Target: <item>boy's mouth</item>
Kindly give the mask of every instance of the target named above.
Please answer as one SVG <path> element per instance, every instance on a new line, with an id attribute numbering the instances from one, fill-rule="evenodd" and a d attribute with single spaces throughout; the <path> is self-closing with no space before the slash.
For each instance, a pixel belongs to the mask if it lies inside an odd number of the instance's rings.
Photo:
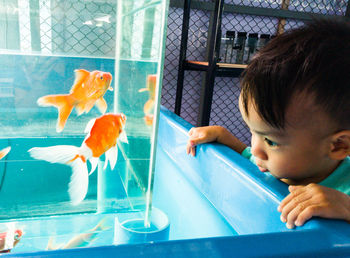
<path id="1" fill-rule="evenodd" d="M 268 172 L 268 169 L 262 167 L 258 165 L 257 165 L 260 171 L 263 172 Z"/>

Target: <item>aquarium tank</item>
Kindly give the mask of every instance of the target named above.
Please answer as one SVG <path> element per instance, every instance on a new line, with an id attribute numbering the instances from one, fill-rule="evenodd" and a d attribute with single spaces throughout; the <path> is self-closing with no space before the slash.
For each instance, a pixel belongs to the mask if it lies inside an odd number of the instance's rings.
<path id="1" fill-rule="evenodd" d="M 85 232 L 101 232 L 98 241 L 93 237 L 94 245 L 111 244 L 110 240 L 102 241 L 113 235 L 113 214 L 143 211 L 146 222 L 151 210 L 155 154 L 164 53 L 166 22 L 168 4 L 167 0 L 25 0 L 5 0 L 0 3 L 0 174 L 0 230 L 15 239 L 0 251 L 28 251 L 80 247 L 70 245 L 69 240 Z"/>

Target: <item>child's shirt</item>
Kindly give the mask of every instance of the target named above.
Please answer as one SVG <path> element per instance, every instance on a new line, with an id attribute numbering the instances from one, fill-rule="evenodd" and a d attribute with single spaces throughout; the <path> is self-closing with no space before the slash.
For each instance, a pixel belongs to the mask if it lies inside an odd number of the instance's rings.
<path id="1" fill-rule="evenodd" d="M 330 175 L 325 179 L 319 183 L 318 184 L 335 189 L 348 195 L 350 195 L 350 158 L 349 156 L 344 159 L 332 174 Z M 248 147 L 240 154 L 244 157 L 248 159 L 255 164 L 255 158 L 251 153 L 251 149 L 252 148 Z"/>

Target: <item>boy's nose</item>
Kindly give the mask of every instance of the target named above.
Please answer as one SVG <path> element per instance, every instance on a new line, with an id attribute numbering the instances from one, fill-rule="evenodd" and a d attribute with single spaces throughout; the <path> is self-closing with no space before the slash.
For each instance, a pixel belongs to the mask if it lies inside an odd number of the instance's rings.
<path id="1" fill-rule="evenodd" d="M 267 160 L 267 156 L 265 152 L 262 148 L 260 148 L 257 146 L 252 145 L 251 150 L 252 155 L 257 158 L 261 160 Z"/>
<path id="2" fill-rule="evenodd" d="M 265 151 L 264 150 L 263 146 L 260 145 L 264 143 L 262 143 L 254 137 L 252 135 L 251 148 L 251 152 L 253 156 L 261 160 L 267 160 L 268 157 Z"/>

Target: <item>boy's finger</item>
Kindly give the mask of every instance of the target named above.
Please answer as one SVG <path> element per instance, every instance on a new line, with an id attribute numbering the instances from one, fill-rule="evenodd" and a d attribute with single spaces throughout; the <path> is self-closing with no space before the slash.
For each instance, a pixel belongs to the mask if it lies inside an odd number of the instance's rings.
<path id="1" fill-rule="evenodd" d="M 278 211 L 281 212 L 284 207 L 285 206 L 294 198 L 295 198 L 299 195 L 304 193 L 304 186 L 289 186 L 288 189 L 290 192 L 290 194 L 284 199 L 283 199 L 278 207 Z"/>
<path id="2" fill-rule="evenodd" d="M 193 138 L 191 139 L 190 137 L 189 143 L 192 145 L 190 146 L 194 146 L 205 143 L 208 143 L 208 139 L 207 139 L 203 136 L 199 136 L 197 138 Z"/>
<path id="3" fill-rule="evenodd" d="M 287 220 L 286 225 L 289 229 L 293 228 L 296 226 L 295 222 L 301 213 L 302 213 L 307 209 L 310 204 L 310 201 L 306 200 L 308 201 L 301 202 L 296 205 L 289 213 L 286 220 Z"/>
<path id="4" fill-rule="evenodd" d="M 294 203 L 292 202 L 292 198 L 289 197 L 291 196 L 290 194 L 282 201 L 285 201 L 288 197 L 288 202 L 285 202 L 283 206 L 280 205 L 279 207 L 279 211 L 281 212 L 280 218 L 282 222 L 287 222 L 287 218 L 289 214 L 295 207 Z"/>
<path id="5" fill-rule="evenodd" d="M 196 155 L 196 147 L 192 147 L 191 150 L 191 155 L 194 156 Z"/>
<path id="6" fill-rule="evenodd" d="M 308 194 L 301 193 L 301 194 L 296 195 L 292 193 L 287 196 L 289 201 L 282 206 L 280 206 L 281 217 L 280 217 L 282 222 L 285 222 L 290 219 L 286 219 L 289 218 L 289 214 L 300 205 L 304 205 L 306 201 L 310 200 L 313 197 Z"/>
<path id="7" fill-rule="evenodd" d="M 295 225 L 298 226 L 302 226 L 306 221 L 310 219 L 314 216 L 316 215 L 314 214 L 313 213 L 313 207 L 311 207 L 309 206 L 300 213 L 295 222 Z"/>
<path id="8" fill-rule="evenodd" d="M 278 211 L 281 212 L 282 212 L 282 211 L 287 204 L 292 200 L 293 196 L 290 194 L 288 194 L 281 202 L 279 206 L 278 207 Z"/>

